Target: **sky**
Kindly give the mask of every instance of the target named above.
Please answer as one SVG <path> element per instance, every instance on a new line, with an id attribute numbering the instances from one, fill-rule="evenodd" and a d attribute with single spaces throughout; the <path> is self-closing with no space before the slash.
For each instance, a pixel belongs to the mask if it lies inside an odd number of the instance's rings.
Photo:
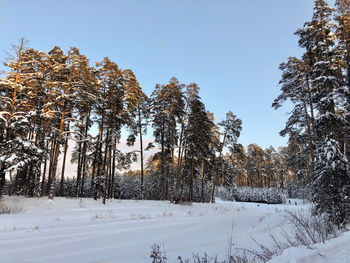
<path id="1" fill-rule="evenodd" d="M 243 121 L 243 128 L 239 142 L 246 146 L 253 142 L 264 148 L 272 145 L 276 148 L 286 144 L 287 139 L 279 136 L 279 131 L 284 127 L 290 105 L 277 111 L 271 108 L 272 101 L 279 95 L 279 82 L 281 73 L 277 67 L 290 56 L 300 56 L 303 51 L 298 47 L 297 38 L 293 33 L 312 17 L 313 0 L 146 0 L 102 0 L 98 1 L 88 0 L 30 0 L 0 0 L 2 24 L 0 28 L 0 60 L 4 61 L 11 45 L 17 43 L 22 36 L 29 40 L 29 47 L 47 52 L 56 45 L 65 50 L 75 46 L 94 63 L 107 55 L 123 69 L 132 69 L 146 94 L 150 95 L 156 83 L 166 84 L 172 76 L 178 78 L 181 83 L 197 83 L 200 87 L 200 95 L 209 111 L 214 112 L 216 121 L 221 121 L 230 110 Z"/>

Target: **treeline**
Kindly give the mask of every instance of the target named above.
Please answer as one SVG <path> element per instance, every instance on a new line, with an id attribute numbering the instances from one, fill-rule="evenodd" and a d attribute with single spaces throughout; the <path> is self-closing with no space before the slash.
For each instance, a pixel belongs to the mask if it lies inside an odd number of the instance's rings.
<path id="1" fill-rule="evenodd" d="M 66 53 L 56 46 L 47 53 L 26 47 L 23 38 L 18 46 L 14 46 L 13 53 L 4 64 L 9 69 L 0 80 L 0 195 L 6 182 L 7 193 L 30 196 L 39 196 L 48 195 L 51 200 L 55 195 L 66 196 L 102 198 L 104 203 L 106 199 L 118 197 L 117 170 L 128 168 L 129 164 L 140 157 L 140 166 L 138 190 L 140 198 L 153 198 L 177 201 L 213 200 L 216 186 L 222 184 L 222 175 L 227 174 L 232 167 L 224 157 L 224 149 L 230 151 L 235 148 L 241 129 L 241 120 L 229 111 L 224 121 L 216 124 L 212 113 L 207 111 L 199 95 L 199 87 L 193 83 L 185 85 L 173 77 L 168 84 L 157 85 L 149 98 L 144 92 L 131 69 L 122 70 L 117 64 L 106 57 L 94 66 L 89 65 L 88 59 L 76 48 L 72 48 Z M 143 152 L 155 145 L 143 145 L 143 137 L 150 125 L 154 134 L 154 141 L 159 150 L 151 160 L 158 165 L 152 171 L 153 180 L 145 182 L 144 160 Z M 72 159 L 77 165 L 76 179 L 65 178 L 65 169 L 68 145 L 71 140 L 76 141 Z M 118 147 L 122 129 L 129 131 L 128 145 L 132 146 L 137 139 L 140 143 L 139 150 L 123 154 Z M 200 197 L 194 197 L 197 182 L 200 182 Z M 150 195 L 150 190 L 158 194 Z M 62 167 L 58 164 L 62 158 Z M 210 191 L 206 190 L 210 185 Z"/>
<path id="2" fill-rule="evenodd" d="M 234 169 L 236 185 L 239 187 L 242 186 L 247 186 L 255 188 L 272 187 L 277 187 L 281 189 L 289 189 L 294 187 L 299 182 L 303 180 L 303 178 L 298 176 L 291 167 L 292 161 L 290 154 L 287 147 L 281 147 L 276 150 L 271 146 L 265 149 L 265 150 L 256 144 L 249 144 L 246 149 L 239 143 L 232 152 L 225 154 L 225 156 Z"/>
<path id="3" fill-rule="evenodd" d="M 350 117 L 349 113 L 350 103 L 350 2 L 346 0 L 337 0 L 334 8 L 330 7 L 326 1 L 316 0 L 312 19 L 294 33 L 299 37 L 299 45 L 305 52 L 300 58 L 291 57 L 279 66 L 282 71 L 282 78 L 280 82 L 281 93 L 275 100 L 272 106 L 277 109 L 287 100 L 291 101 L 294 107 L 290 114 L 285 127 L 281 134 L 289 136 L 288 148 L 290 159 L 289 168 L 293 171 L 309 185 L 315 206 L 314 213 L 327 215 L 329 220 L 339 226 L 343 226 L 350 221 L 350 186 L 349 159 L 350 151 L 349 138 Z"/>

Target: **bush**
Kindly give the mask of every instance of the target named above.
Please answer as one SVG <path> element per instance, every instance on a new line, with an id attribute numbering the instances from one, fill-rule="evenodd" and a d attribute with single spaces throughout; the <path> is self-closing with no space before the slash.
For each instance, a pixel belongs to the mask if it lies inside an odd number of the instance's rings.
<path id="1" fill-rule="evenodd" d="M 225 201 L 234 201 L 236 200 L 237 192 L 237 188 L 231 188 L 223 187 L 219 187 L 217 191 L 216 196 L 217 197 Z"/>
<path id="2" fill-rule="evenodd" d="M 225 188 L 221 187 L 218 191 L 217 196 L 223 200 L 231 201 L 248 202 L 264 203 L 271 204 L 280 204 L 285 202 L 285 197 L 283 193 L 278 189 L 273 187 L 269 188 L 255 188 L 245 187 L 230 189 Z"/>
<path id="3" fill-rule="evenodd" d="M 167 262 L 167 258 L 165 254 L 165 252 L 160 250 L 160 246 L 156 244 L 153 244 L 151 248 L 151 253 L 150 258 L 152 259 L 152 263 L 165 263 Z"/>
<path id="4" fill-rule="evenodd" d="M 312 194 L 311 194 L 312 192 L 310 186 L 305 186 L 306 183 L 301 182 L 297 183 L 289 183 L 287 186 L 287 194 L 288 198 L 298 199 L 302 199 L 311 200 Z"/>
<path id="5" fill-rule="evenodd" d="M 244 252 L 243 255 L 228 255 L 226 260 L 219 260 L 217 256 L 209 257 L 205 252 L 203 256 L 201 256 L 197 253 L 192 255 L 192 259 L 184 259 L 180 256 L 179 255 L 176 262 L 179 263 L 248 263 L 249 261 Z M 151 251 L 150 258 L 152 259 L 152 263 L 165 263 L 167 262 L 167 258 L 165 254 L 165 251 L 161 251 L 159 245 L 155 244 L 151 247 Z"/>
<path id="6" fill-rule="evenodd" d="M 285 202 L 285 197 L 283 193 L 276 188 L 254 188 L 244 187 L 242 188 L 238 188 L 237 190 L 236 201 L 245 202 L 267 203 L 268 204 L 281 204 Z"/>
<path id="7" fill-rule="evenodd" d="M 299 245 L 303 245 L 309 248 L 310 245 L 322 242 L 323 243 L 328 240 L 337 236 L 337 233 L 334 227 L 326 217 L 321 215 L 311 216 L 310 213 L 302 210 L 296 212 L 286 211 L 287 215 L 286 217 L 288 218 L 294 229 L 292 239 L 294 239 Z"/>

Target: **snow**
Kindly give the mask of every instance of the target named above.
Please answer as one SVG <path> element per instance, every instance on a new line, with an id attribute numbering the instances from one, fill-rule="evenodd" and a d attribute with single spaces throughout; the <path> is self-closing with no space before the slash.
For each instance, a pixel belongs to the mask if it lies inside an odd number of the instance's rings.
<path id="1" fill-rule="evenodd" d="M 213 204 L 175 205 L 165 201 L 140 201 L 118 200 L 108 201 L 106 206 L 102 205 L 100 200 L 56 198 L 52 203 L 45 198 L 35 199 L 22 198 L 18 200 L 7 197 L 6 202 L 17 204 L 21 201 L 25 211 L 19 214 L 0 215 L 0 258 L 5 262 L 149 262 L 150 247 L 155 243 L 164 245 L 170 262 L 176 261 L 177 256 L 190 257 L 194 252 L 203 253 L 225 255 L 227 251 L 233 223 L 233 232 L 232 236 L 235 247 L 251 247 L 256 245 L 251 238 L 262 239 L 267 238 L 270 231 L 276 231 L 284 221 L 283 214 L 284 205 L 271 205 L 224 202 Z M 294 205 L 289 208 L 295 209 Z"/>
<path id="2" fill-rule="evenodd" d="M 308 262 L 329 263 L 348 263 L 350 260 L 350 253 L 349 249 L 350 241 L 350 232 L 344 232 L 343 235 L 337 238 L 326 241 L 324 244 L 320 243 L 313 246 L 312 249 L 308 249 L 307 247 L 303 246 L 296 247 L 285 250 L 282 255 L 276 257 L 269 261 L 269 263 L 304 263 Z"/>
<path id="3" fill-rule="evenodd" d="M 235 248 L 258 249 L 252 238 L 266 245 L 270 243 L 270 234 L 279 235 L 282 227 L 286 228 L 285 210 L 305 209 L 308 205 L 303 205 L 301 200 L 292 200 L 291 204 L 275 205 L 219 201 L 215 204 L 206 204 L 194 203 L 190 205 L 176 205 L 163 201 L 108 200 L 106 205 L 101 204 L 101 200 L 56 198 L 52 201 L 42 198 L 37 199 L 33 198 L 5 197 L 5 202 L 11 207 L 24 207 L 23 211 L 17 214 L 0 215 L 0 254 L 1 262 L 131 262 L 152 262 L 149 257 L 152 244 L 158 244 L 164 247 L 169 262 L 175 262 L 177 257 L 191 258 L 193 253 L 217 255 L 224 260 L 227 253 L 231 237 Z M 283 254 L 284 259 L 288 259 L 288 254 Z M 274 260 L 273 262 L 295 262 Z M 306 248 L 294 248 L 304 251 Z M 298 201 L 298 206 L 293 204 Z"/>

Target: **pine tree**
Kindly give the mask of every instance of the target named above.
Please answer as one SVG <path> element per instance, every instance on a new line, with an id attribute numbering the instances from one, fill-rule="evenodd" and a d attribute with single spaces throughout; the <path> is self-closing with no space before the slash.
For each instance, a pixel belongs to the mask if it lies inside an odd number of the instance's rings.
<path id="1" fill-rule="evenodd" d="M 84 195 L 84 185 L 86 178 L 87 166 L 86 162 L 88 138 L 88 132 L 91 125 L 91 113 L 95 97 L 96 99 L 96 93 L 94 89 L 96 82 L 94 70 L 89 67 L 87 57 L 79 53 L 79 49 L 72 47 L 68 53 L 68 61 L 71 67 L 71 79 L 75 85 L 76 93 L 80 95 L 76 97 L 74 103 L 73 116 L 68 122 L 65 141 L 63 161 L 61 177 L 61 186 L 63 186 L 65 164 L 67 150 L 69 134 L 73 133 L 76 143 L 77 159 L 76 157 L 77 165 L 77 173 L 76 196 L 79 197 Z M 71 122 L 77 122 L 75 125 L 75 131 L 70 131 L 69 127 Z"/>
<path id="2" fill-rule="evenodd" d="M 216 160 L 217 166 L 217 171 L 213 179 L 213 184 L 211 201 L 215 203 L 215 188 L 217 184 L 218 186 L 220 179 L 222 182 L 223 171 L 222 171 L 224 160 L 222 154 L 225 147 L 232 151 L 235 147 L 242 128 L 242 121 L 238 118 L 230 111 L 226 115 L 226 119 L 218 124 L 223 128 L 223 141 L 218 145 L 218 149 L 219 155 L 217 161 Z"/>
<path id="3" fill-rule="evenodd" d="M 326 214 L 330 222 L 334 223 L 339 227 L 343 227 L 350 221 L 350 190 L 349 163 L 345 155 L 339 150 L 340 148 L 337 141 L 331 138 L 327 138 L 317 149 L 317 157 L 315 171 L 315 179 L 313 185 L 313 195 L 312 199 L 315 203 L 315 212 L 319 214 Z"/>
<path id="4" fill-rule="evenodd" d="M 160 158 L 161 164 L 162 195 L 162 199 L 169 199 L 169 185 L 172 189 L 174 181 L 173 164 L 175 149 L 178 139 L 178 134 L 177 125 L 182 117 L 184 104 L 182 91 L 183 85 L 180 84 L 176 78 L 172 78 L 168 84 L 164 85 L 156 85 L 155 89 L 151 96 L 152 112 L 152 125 L 154 130 L 155 142 L 161 146 Z"/>
<path id="5" fill-rule="evenodd" d="M 10 56 L 8 60 L 5 64 L 10 70 L 7 74 L 6 78 L 0 80 L 1 90 L 1 97 L 0 128 L 3 132 L 0 148 L 0 191 L 5 182 L 5 173 L 13 173 L 15 177 L 13 187 L 16 193 L 30 195 L 34 195 L 37 179 L 40 174 L 40 164 L 43 151 L 34 140 L 34 128 L 35 116 L 37 116 L 37 112 L 33 103 L 39 83 L 40 77 L 36 71 L 35 66 L 40 59 L 39 53 L 31 49 L 25 49 L 25 41 L 22 37 L 19 46 L 14 46 L 14 55 Z"/>
<path id="6" fill-rule="evenodd" d="M 264 187 L 264 175 L 265 171 L 264 166 L 264 152 L 262 148 L 255 144 L 249 144 L 247 148 L 247 157 L 248 155 L 247 169 L 248 177 L 250 181 L 250 185 L 254 187 Z"/>
<path id="7" fill-rule="evenodd" d="M 75 78 L 75 72 L 80 63 L 70 52 L 67 57 L 60 48 L 56 46 L 49 52 L 49 56 L 50 65 L 49 63 L 50 75 L 47 84 L 51 89 L 51 98 L 49 102 L 48 110 L 54 118 L 53 124 L 56 129 L 53 140 L 54 144 L 52 156 L 52 162 L 49 181 L 50 190 L 49 193 L 49 199 L 53 199 L 55 194 L 55 188 L 57 175 L 58 161 L 61 148 L 65 141 L 65 136 L 67 133 L 67 125 L 70 120 L 77 96 L 78 96 L 77 90 L 77 86 L 81 80 Z"/>
<path id="8" fill-rule="evenodd" d="M 280 133 L 282 136 L 296 134 L 300 134 L 301 138 L 306 132 L 308 140 L 307 141 L 309 153 L 308 170 L 308 180 L 310 181 L 313 173 L 315 164 L 314 158 L 314 149 L 315 145 L 314 140 L 314 133 L 313 129 L 314 119 L 313 91 L 310 83 L 311 81 L 311 67 L 304 61 L 294 57 L 290 57 L 287 63 L 283 63 L 279 66 L 282 71 L 282 78 L 279 83 L 281 86 L 281 94 L 277 97 L 272 105 L 276 109 L 280 108 L 285 101 L 289 99 L 295 105 L 286 124 L 286 126 Z"/>
<path id="9" fill-rule="evenodd" d="M 244 145 L 238 144 L 235 148 L 230 151 L 229 154 L 228 158 L 230 163 L 235 169 L 235 177 L 237 186 L 246 186 L 248 185 L 248 181 L 246 168 L 248 159 L 246 152 L 243 146 Z"/>
<path id="10" fill-rule="evenodd" d="M 190 101 L 190 114 L 188 120 L 188 124 L 185 131 L 186 144 L 186 148 L 187 154 L 190 158 L 191 166 L 190 172 L 189 189 L 189 195 L 188 200 L 193 202 L 193 186 L 195 178 L 195 167 L 201 166 L 201 178 L 202 182 L 201 193 L 201 201 L 204 202 L 204 194 L 203 190 L 205 177 L 205 166 L 208 161 L 214 154 L 211 147 L 213 136 L 211 133 L 214 123 L 210 119 L 204 105 L 197 95 L 197 97 Z"/>
<path id="11" fill-rule="evenodd" d="M 341 57 L 344 64 L 343 66 L 346 72 L 346 76 L 345 81 L 347 87 L 350 87 L 350 0 L 336 0 L 335 4 L 336 6 L 336 12 L 335 19 L 337 22 L 336 32 L 337 42 L 337 48 L 340 52 Z"/>
<path id="12" fill-rule="evenodd" d="M 184 157 L 186 145 L 186 141 L 185 132 L 187 128 L 190 111 L 190 105 L 192 101 L 198 97 L 199 91 L 199 87 L 195 82 L 185 86 L 184 97 L 184 109 L 183 114 L 179 117 L 180 126 L 180 130 L 178 142 L 178 154 L 177 158 L 176 177 L 176 190 L 180 189 L 180 193 L 176 199 L 178 202 L 182 201 L 183 185 L 184 187 L 183 176 L 183 167 Z"/>
<path id="13" fill-rule="evenodd" d="M 348 11 L 348 1 L 336 1 L 337 11 L 337 25 L 332 21 L 334 10 L 324 0 L 315 0 L 315 5 L 312 20 L 306 23 L 302 29 L 298 29 L 296 33 L 299 37 L 299 46 L 306 49 L 302 60 L 292 59 L 280 66 L 283 72 L 281 83 L 282 87 L 282 93 L 275 101 L 273 106 L 278 107 L 287 97 L 295 103 L 295 108 L 287 124 L 285 132 L 290 134 L 290 142 L 287 151 L 294 152 L 294 156 L 298 151 L 298 155 L 295 159 L 292 154 L 287 154 L 286 164 L 297 171 L 297 176 L 302 173 L 305 163 L 310 163 L 310 168 L 314 167 L 314 172 L 312 178 L 313 200 L 315 204 L 315 212 L 321 214 L 327 214 L 332 223 L 342 226 L 348 219 L 348 206 L 349 193 L 348 188 L 349 166 L 346 156 L 346 151 L 342 152 L 342 145 L 346 146 L 345 142 L 349 123 L 347 118 L 349 91 L 347 86 L 348 80 L 343 73 L 348 73 L 348 24 L 346 15 Z M 305 161 L 306 145 L 305 126 L 308 134 L 310 161 Z M 313 144 L 315 144 L 314 165 L 312 159 Z"/>
<path id="14" fill-rule="evenodd" d="M 140 148 L 139 152 L 140 154 L 140 192 L 143 199 L 144 197 L 144 156 L 143 135 L 147 133 L 147 128 L 150 111 L 149 100 L 147 96 L 143 91 L 134 74 L 131 70 L 125 70 L 123 73 L 125 78 L 126 98 L 128 107 L 131 117 L 128 125 L 132 132 L 129 141 L 129 145 L 133 144 L 136 136 L 139 136 Z"/>
<path id="15" fill-rule="evenodd" d="M 264 167 L 266 179 L 265 184 L 265 186 L 270 187 L 274 184 L 276 171 L 275 166 L 275 162 L 274 164 L 275 157 L 277 154 L 275 149 L 271 146 L 270 147 L 264 150 Z"/>
<path id="16" fill-rule="evenodd" d="M 99 68 L 98 77 L 100 81 L 101 88 L 100 93 L 100 104 L 97 109 L 98 113 L 101 117 L 99 139 L 99 152 L 98 157 L 99 161 L 98 170 L 96 177 L 104 177 L 104 185 L 103 202 L 104 204 L 107 198 L 112 198 L 113 188 L 114 190 L 115 164 L 115 158 L 118 157 L 118 153 L 116 149 L 116 144 L 120 142 L 121 131 L 122 127 L 130 123 L 130 115 L 127 111 L 127 99 L 126 82 L 122 71 L 117 64 L 113 62 L 108 58 L 104 58 L 102 62 L 98 64 Z M 134 154 L 128 154 L 127 157 L 133 158 Z M 102 144 L 104 144 L 104 150 L 102 150 Z"/>

